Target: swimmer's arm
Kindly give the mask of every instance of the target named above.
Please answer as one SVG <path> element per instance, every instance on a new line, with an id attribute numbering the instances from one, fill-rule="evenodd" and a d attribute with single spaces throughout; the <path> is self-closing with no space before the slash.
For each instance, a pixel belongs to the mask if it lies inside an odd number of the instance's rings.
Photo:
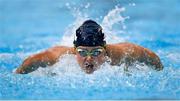
<path id="1" fill-rule="evenodd" d="M 130 62 L 136 61 L 136 60 L 140 62 L 143 62 L 147 65 L 153 67 L 153 69 L 158 70 L 158 71 L 163 69 L 163 66 L 159 57 L 153 52 L 145 48 L 141 47 L 140 46 L 129 43 L 124 43 L 120 44 L 115 44 L 107 45 L 107 54 L 110 58 L 111 60 L 111 64 L 113 65 L 117 65 L 122 63 L 126 63 L 126 65 L 128 65 L 132 63 Z M 128 52 L 129 48 L 130 50 L 131 48 L 135 50 L 133 51 Z M 126 55 L 124 54 L 129 53 L 131 54 Z M 125 48 L 126 47 L 128 48 Z"/>
<path id="2" fill-rule="evenodd" d="M 153 52 L 145 48 L 144 49 L 145 63 L 148 65 L 154 67 L 152 68 L 158 71 L 163 69 L 164 68 L 162 63 L 161 62 L 160 58 Z"/>
<path id="3" fill-rule="evenodd" d="M 62 46 L 58 46 L 51 48 L 45 51 L 34 55 L 29 57 L 26 59 L 25 60 L 20 67 L 16 69 L 15 73 L 24 74 L 26 74 L 32 72 L 36 70 L 40 67 L 43 67 L 50 66 L 56 63 L 57 62 L 59 57 L 65 54 L 74 54 L 74 48 Z"/>

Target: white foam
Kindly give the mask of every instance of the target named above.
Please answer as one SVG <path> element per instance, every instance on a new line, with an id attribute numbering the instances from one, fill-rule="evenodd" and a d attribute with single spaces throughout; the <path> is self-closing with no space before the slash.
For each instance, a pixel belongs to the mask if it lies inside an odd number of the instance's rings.
<path id="1" fill-rule="evenodd" d="M 124 70 L 125 65 L 123 64 L 119 66 L 113 66 L 106 62 L 100 66 L 100 68 L 93 73 L 91 74 L 87 74 L 81 69 L 76 60 L 75 55 L 71 55 L 67 54 L 60 57 L 59 62 L 58 62 L 52 66 L 47 67 L 45 68 L 41 68 L 41 67 L 37 70 L 31 73 L 32 74 L 38 76 L 51 76 L 55 74 L 56 76 L 63 77 L 74 77 L 85 78 L 83 77 L 92 78 L 90 79 L 94 78 L 101 77 L 99 78 L 112 76 L 116 77 L 118 74 L 118 76 L 122 76 L 127 74 Z M 140 74 L 142 75 L 146 74 L 150 71 L 150 67 L 137 63 L 136 62 L 133 66 L 128 69 L 130 74 L 132 75 L 136 75 Z"/>

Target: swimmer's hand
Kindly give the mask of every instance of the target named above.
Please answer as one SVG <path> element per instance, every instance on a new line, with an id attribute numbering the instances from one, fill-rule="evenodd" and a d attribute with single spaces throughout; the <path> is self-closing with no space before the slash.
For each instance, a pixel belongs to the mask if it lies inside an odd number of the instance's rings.
<path id="1" fill-rule="evenodd" d="M 58 61 L 58 59 L 61 55 L 66 54 L 68 53 L 73 54 L 73 48 L 61 46 L 57 46 L 52 48 L 51 48 L 45 51 L 34 55 L 29 57 L 25 60 L 21 66 L 16 69 L 15 73 L 22 74 L 26 74 L 32 72 L 36 70 L 40 67 L 45 67 L 50 66 L 54 64 Z"/>

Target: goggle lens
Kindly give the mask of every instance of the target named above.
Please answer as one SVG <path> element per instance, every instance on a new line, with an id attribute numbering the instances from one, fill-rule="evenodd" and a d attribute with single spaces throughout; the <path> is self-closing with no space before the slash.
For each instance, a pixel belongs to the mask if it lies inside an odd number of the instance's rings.
<path id="1" fill-rule="evenodd" d="M 103 49 L 101 48 L 94 49 L 90 51 L 89 51 L 85 49 L 77 48 L 78 53 L 82 56 L 85 57 L 90 55 L 91 56 L 97 57 L 98 56 L 103 52 Z"/>

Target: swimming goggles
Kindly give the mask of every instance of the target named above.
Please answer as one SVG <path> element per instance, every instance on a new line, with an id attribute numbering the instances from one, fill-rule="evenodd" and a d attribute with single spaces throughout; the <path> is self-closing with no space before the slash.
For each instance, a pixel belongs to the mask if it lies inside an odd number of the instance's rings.
<path id="1" fill-rule="evenodd" d="M 82 57 L 91 56 L 97 57 L 98 56 L 102 53 L 104 49 L 102 48 L 97 48 L 90 51 L 86 49 L 78 48 L 76 48 L 77 51 Z"/>

